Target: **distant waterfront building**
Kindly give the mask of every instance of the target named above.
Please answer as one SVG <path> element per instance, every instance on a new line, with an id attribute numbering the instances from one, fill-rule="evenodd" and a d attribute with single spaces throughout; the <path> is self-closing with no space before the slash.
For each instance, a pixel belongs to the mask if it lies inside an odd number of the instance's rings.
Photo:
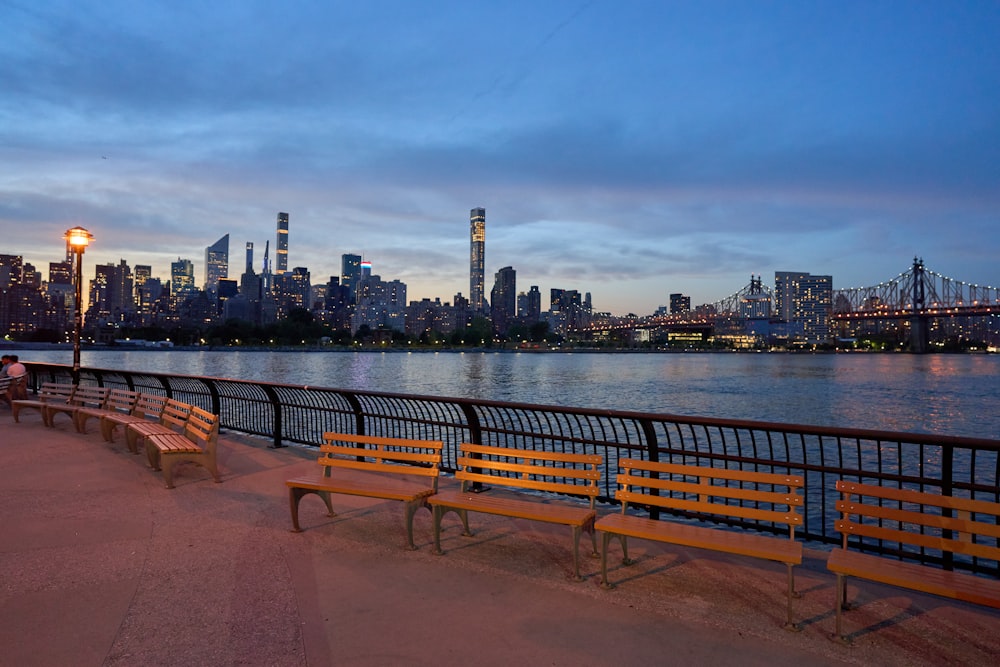
<path id="1" fill-rule="evenodd" d="M 226 234 L 213 244 L 206 248 L 205 257 L 205 281 L 204 290 L 213 296 L 218 296 L 218 281 L 228 277 L 229 259 L 229 234 Z"/>
<path id="2" fill-rule="evenodd" d="M 288 254 L 289 214 L 285 212 L 278 212 L 277 217 L 276 266 L 275 275 L 282 275 L 288 271 Z"/>
<path id="3" fill-rule="evenodd" d="M 485 208 L 480 207 L 471 209 L 470 218 L 470 302 L 474 311 L 479 312 L 485 311 L 485 238 L 486 216 Z"/>
<path id="4" fill-rule="evenodd" d="M 669 304 L 670 314 L 678 314 L 686 312 L 691 309 L 691 301 L 690 296 L 687 296 L 681 293 L 674 293 L 669 295 Z"/>
<path id="5" fill-rule="evenodd" d="M 491 313 L 494 335 L 505 336 L 512 325 L 516 322 L 517 312 L 516 271 L 509 266 L 500 269 L 495 275 L 495 281 L 491 293 Z"/>
<path id="6" fill-rule="evenodd" d="M 790 337 L 799 337 L 806 342 L 815 344 L 828 342 L 831 338 L 829 326 L 832 309 L 832 275 L 813 275 L 803 272 L 775 272 L 774 310 L 773 315 L 778 321 L 801 327 L 801 335 L 797 336 L 793 332 Z M 794 332 L 795 328 L 789 330 Z"/>

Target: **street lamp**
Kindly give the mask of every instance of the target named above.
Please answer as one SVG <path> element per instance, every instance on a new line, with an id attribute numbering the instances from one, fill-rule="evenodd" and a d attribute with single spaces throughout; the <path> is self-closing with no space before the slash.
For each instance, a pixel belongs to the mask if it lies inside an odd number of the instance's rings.
<path id="1" fill-rule="evenodd" d="M 72 378 L 73 384 L 79 384 L 80 366 L 80 344 L 82 325 L 82 257 L 86 248 L 94 237 L 88 230 L 78 226 L 67 231 L 64 237 L 68 250 L 74 253 L 75 275 L 74 281 L 75 285 L 73 355 L 73 361 Z"/>

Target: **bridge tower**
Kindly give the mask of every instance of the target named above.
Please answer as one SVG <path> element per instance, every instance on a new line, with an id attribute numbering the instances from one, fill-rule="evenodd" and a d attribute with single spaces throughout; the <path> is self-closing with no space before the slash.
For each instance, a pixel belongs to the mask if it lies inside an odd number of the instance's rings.
<path id="1" fill-rule="evenodd" d="M 928 349 L 929 335 L 928 317 L 924 314 L 925 298 L 924 269 L 923 260 L 915 256 L 913 261 L 912 278 L 912 313 L 910 317 L 910 348 L 912 353 L 926 353 Z"/>

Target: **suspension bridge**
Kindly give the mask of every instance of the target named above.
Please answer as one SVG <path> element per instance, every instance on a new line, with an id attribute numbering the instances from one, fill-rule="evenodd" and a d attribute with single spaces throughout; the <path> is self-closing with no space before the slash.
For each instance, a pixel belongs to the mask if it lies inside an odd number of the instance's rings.
<path id="1" fill-rule="evenodd" d="M 811 304 L 806 315 L 828 333 L 828 339 L 854 337 L 887 330 L 898 336 L 906 335 L 910 351 L 927 352 L 932 333 L 936 341 L 944 337 L 967 335 L 970 328 L 982 340 L 996 344 L 1000 343 L 1000 287 L 985 286 L 945 276 L 926 267 L 922 258 L 914 257 L 911 267 L 890 279 L 872 286 L 830 290 L 830 300 Z M 759 276 L 752 276 L 749 284 L 723 299 L 684 312 L 626 320 L 595 321 L 570 333 L 586 338 L 616 332 L 644 330 L 661 334 L 698 333 L 702 335 L 759 336 L 767 329 L 760 324 L 781 325 L 775 314 L 781 306 Z"/>

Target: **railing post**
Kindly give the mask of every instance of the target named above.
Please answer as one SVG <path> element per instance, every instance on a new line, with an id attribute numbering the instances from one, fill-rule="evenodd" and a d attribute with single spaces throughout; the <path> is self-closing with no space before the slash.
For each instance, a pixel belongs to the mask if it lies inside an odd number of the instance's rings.
<path id="1" fill-rule="evenodd" d="M 338 392 L 352 408 L 355 420 L 355 433 L 358 435 L 367 435 L 364 420 L 364 413 L 360 402 L 355 394 L 351 392 Z"/>
<path id="2" fill-rule="evenodd" d="M 470 443 L 480 445 L 484 444 L 482 440 L 482 430 L 478 415 L 471 404 L 463 402 L 460 406 L 465 417 L 469 429 Z M 471 489 L 474 493 L 479 493 L 487 489 L 479 481 L 473 483 Z M 481 458 L 480 454 L 473 454 L 471 458 Z M 482 472 L 478 468 L 471 471 L 477 473 Z"/>
<path id="3" fill-rule="evenodd" d="M 941 491 L 942 495 L 952 496 L 954 489 L 954 447 L 951 445 L 941 445 L 942 469 Z M 954 554 L 950 551 L 943 552 L 942 564 L 943 568 L 950 571 L 954 569 Z M 943 511 L 944 516 L 949 517 L 955 516 L 950 508 L 944 508 Z M 953 536 L 950 530 L 943 531 L 942 537 L 950 540 Z"/>
<path id="4" fill-rule="evenodd" d="M 279 448 L 284 447 L 283 442 L 283 433 L 282 428 L 283 424 L 282 417 L 282 405 L 273 387 L 269 385 L 260 385 L 262 389 L 269 399 L 272 409 L 273 417 L 273 427 L 272 442 L 269 448 Z"/>
<path id="5" fill-rule="evenodd" d="M 639 423 L 646 443 L 647 457 L 650 462 L 659 462 L 659 453 L 658 442 L 652 422 L 646 419 L 641 419 Z M 649 515 L 651 519 L 659 519 L 659 509 L 655 506 L 649 508 Z M 659 489 L 654 488 L 650 490 L 650 495 L 659 495 Z M 655 479 L 659 478 L 658 472 L 650 472 L 650 476 Z"/>

